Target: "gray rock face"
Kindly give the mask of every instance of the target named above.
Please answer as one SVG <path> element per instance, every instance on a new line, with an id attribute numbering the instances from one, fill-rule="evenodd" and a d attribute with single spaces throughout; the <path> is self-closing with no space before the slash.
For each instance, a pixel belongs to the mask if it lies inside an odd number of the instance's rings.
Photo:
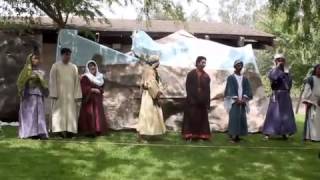
<path id="1" fill-rule="evenodd" d="M 32 51 L 34 44 L 41 45 L 41 35 L 19 35 L 15 33 L 11 32 L 4 32 L 0 31 L 0 119 L 7 121 L 18 121 L 19 99 L 17 93 L 16 81 L 19 74 L 25 63 L 26 56 Z"/>
<path id="2" fill-rule="evenodd" d="M 141 96 L 139 85 L 143 65 L 135 64 L 137 65 L 109 65 L 105 67 L 106 75 L 106 84 L 104 98 L 104 102 L 105 108 L 111 122 L 111 128 L 116 129 L 134 128 L 138 119 Z M 159 73 L 165 88 L 164 94 L 166 98 L 163 99 L 163 108 L 164 116 L 168 129 L 176 131 L 180 130 L 184 110 L 185 90 L 185 81 L 187 73 L 192 69 L 175 68 L 164 66 L 159 66 Z M 211 78 L 211 108 L 209 114 L 209 120 L 212 131 L 226 131 L 228 122 L 228 115 L 224 108 L 223 99 L 223 95 L 226 79 L 230 72 L 225 71 L 211 70 L 212 71 L 207 71 Z M 251 72 L 245 72 L 245 75 L 249 78 L 254 94 L 254 98 L 250 104 L 251 111 L 248 117 L 248 126 L 250 132 L 258 132 L 263 124 L 266 108 L 268 102 L 264 92 L 263 86 L 258 74 Z"/>

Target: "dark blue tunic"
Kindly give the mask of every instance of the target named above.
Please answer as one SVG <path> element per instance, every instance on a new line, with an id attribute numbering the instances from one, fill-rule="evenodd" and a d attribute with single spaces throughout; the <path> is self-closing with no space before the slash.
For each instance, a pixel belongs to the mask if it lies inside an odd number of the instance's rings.
<path id="1" fill-rule="evenodd" d="M 229 113 L 228 134 L 234 136 L 242 136 L 247 135 L 248 131 L 247 124 L 246 109 L 246 105 L 239 105 L 235 103 L 232 103 Z M 225 90 L 224 95 L 226 100 L 229 100 L 234 98 L 238 98 L 238 84 L 235 75 L 230 75 L 227 79 L 226 89 Z M 243 93 L 242 91 L 242 96 L 241 98 L 245 97 L 249 100 L 253 99 L 252 98 L 252 93 L 251 86 L 248 79 L 247 78 L 243 76 L 242 85 Z"/>
<path id="2" fill-rule="evenodd" d="M 292 106 L 292 103 L 290 95 L 290 91 L 292 84 L 292 79 L 290 74 L 284 72 L 278 68 L 273 68 L 269 73 L 269 77 L 271 84 L 272 92 L 272 96 L 270 97 L 270 101 L 266 116 L 265 122 L 263 128 L 263 134 L 268 135 L 293 135 L 296 131 L 296 126 L 294 114 Z"/>

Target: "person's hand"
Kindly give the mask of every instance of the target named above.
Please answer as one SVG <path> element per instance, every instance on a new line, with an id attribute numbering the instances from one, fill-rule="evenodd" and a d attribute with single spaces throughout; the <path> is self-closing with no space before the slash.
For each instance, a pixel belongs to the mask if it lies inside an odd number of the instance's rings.
<path id="1" fill-rule="evenodd" d="M 31 76 L 31 78 L 37 78 L 39 75 L 35 73 L 32 73 Z"/>
<path id="2" fill-rule="evenodd" d="M 241 101 L 238 97 L 236 100 L 236 104 L 239 105 L 243 104 L 242 103 L 242 99 Z"/>
<path id="3" fill-rule="evenodd" d="M 158 92 L 157 97 L 156 95 L 156 99 L 160 99 L 163 95 L 163 93 L 162 92 Z"/>
<path id="4" fill-rule="evenodd" d="M 82 102 L 82 98 L 77 98 L 76 97 L 75 102 L 79 109 L 79 107 L 80 107 Z"/>
<path id="5" fill-rule="evenodd" d="M 277 65 L 277 66 L 280 70 L 284 71 L 284 62 L 279 62 Z"/>
<path id="6" fill-rule="evenodd" d="M 100 94 L 101 93 L 99 89 L 95 88 L 92 88 L 91 91 L 93 93 Z"/>
<path id="7" fill-rule="evenodd" d="M 149 87 L 149 83 L 147 82 L 146 81 L 143 85 L 144 90 L 145 89 L 148 89 Z"/>
<path id="8" fill-rule="evenodd" d="M 164 104 L 165 100 L 163 99 L 158 99 L 156 100 L 158 105 L 161 106 Z"/>
<path id="9" fill-rule="evenodd" d="M 162 89 L 164 90 L 168 89 L 169 85 L 168 87 L 168 84 L 162 84 Z"/>
<path id="10" fill-rule="evenodd" d="M 284 61 L 278 61 L 277 67 L 278 66 L 279 67 L 284 66 Z"/>
<path id="11" fill-rule="evenodd" d="M 246 99 L 237 99 L 236 102 L 237 105 L 246 105 Z"/>
<path id="12" fill-rule="evenodd" d="M 243 101 L 242 99 L 244 105 L 246 105 L 246 104 L 249 100 L 249 98 L 247 97 L 243 97 Z"/>

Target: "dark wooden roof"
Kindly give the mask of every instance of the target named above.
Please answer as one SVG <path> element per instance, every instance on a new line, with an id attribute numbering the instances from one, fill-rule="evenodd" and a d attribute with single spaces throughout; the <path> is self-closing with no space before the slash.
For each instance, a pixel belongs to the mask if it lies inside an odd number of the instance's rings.
<path id="1" fill-rule="evenodd" d="M 185 22 L 161 20 L 152 20 L 148 22 L 135 20 L 114 19 L 110 19 L 111 24 L 103 23 L 96 21 L 92 21 L 89 23 L 78 17 L 69 18 L 68 27 L 80 29 L 87 29 L 93 31 L 100 32 L 101 38 L 108 37 L 130 37 L 133 30 L 142 30 L 148 33 L 153 39 L 161 38 L 179 30 L 183 29 L 199 38 L 209 37 L 211 40 L 223 43 L 229 45 L 237 46 L 237 42 L 240 37 L 245 37 L 245 44 L 249 43 L 253 44 L 255 48 L 262 49 L 266 45 L 273 46 L 274 35 L 245 26 L 214 22 Z M 54 30 L 56 27 L 52 20 L 47 17 L 36 18 L 37 25 L 33 27 L 41 30 Z"/>

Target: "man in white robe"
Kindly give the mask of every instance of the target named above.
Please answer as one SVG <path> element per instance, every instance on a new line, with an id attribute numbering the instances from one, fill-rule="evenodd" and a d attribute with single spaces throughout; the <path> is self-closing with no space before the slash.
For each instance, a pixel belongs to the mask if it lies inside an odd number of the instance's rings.
<path id="1" fill-rule="evenodd" d="M 60 53 L 61 53 L 62 60 L 55 63 L 52 67 L 50 73 L 49 89 L 50 91 L 49 96 L 52 100 L 52 108 L 51 131 L 54 133 L 61 133 L 60 135 L 64 137 L 77 133 L 77 122 L 78 118 L 79 106 L 81 101 L 82 95 L 79 79 L 78 70 L 76 65 L 70 62 L 71 58 L 71 50 L 67 48 L 62 48 Z"/>
<path id="2" fill-rule="evenodd" d="M 165 123 L 164 122 L 162 109 L 160 105 L 159 100 L 162 95 L 160 82 L 160 78 L 156 69 L 158 68 L 159 64 L 159 56 L 153 55 L 146 59 L 147 66 L 146 64 L 142 75 L 142 89 L 143 89 L 139 116 L 138 123 L 136 129 L 138 133 L 138 140 L 141 141 L 143 140 L 143 136 L 150 136 L 161 135 L 165 133 L 166 131 Z"/>

